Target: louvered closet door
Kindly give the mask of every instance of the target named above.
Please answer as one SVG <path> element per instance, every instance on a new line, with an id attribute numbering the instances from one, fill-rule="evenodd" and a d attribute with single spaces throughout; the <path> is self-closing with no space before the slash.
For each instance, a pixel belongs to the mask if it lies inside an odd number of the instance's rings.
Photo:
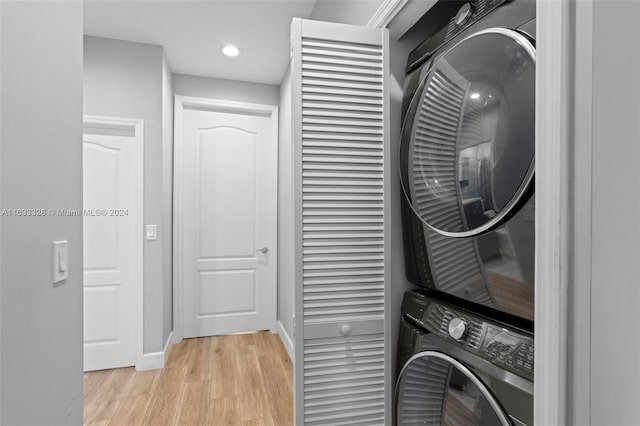
<path id="1" fill-rule="evenodd" d="M 387 105 L 384 82 L 386 74 L 386 30 L 374 29 L 301 20 L 295 20 L 292 27 L 293 55 L 292 82 L 294 138 L 297 255 L 296 260 L 296 425 L 390 425 L 390 371 L 384 367 L 390 353 L 385 328 L 385 294 L 388 259 L 386 247 L 388 199 L 386 185 L 388 133 L 385 121 Z"/>

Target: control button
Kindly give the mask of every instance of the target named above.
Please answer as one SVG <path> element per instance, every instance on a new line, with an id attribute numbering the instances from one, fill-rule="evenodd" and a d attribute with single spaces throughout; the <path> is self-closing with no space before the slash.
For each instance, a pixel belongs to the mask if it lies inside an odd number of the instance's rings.
<path id="1" fill-rule="evenodd" d="M 460 26 L 467 22 L 468 20 L 471 16 L 472 12 L 472 8 L 470 3 L 465 3 L 459 10 L 456 15 L 454 21 L 456 25 Z"/>
<path id="2" fill-rule="evenodd" d="M 456 340 L 461 341 L 465 335 L 466 327 L 466 322 L 460 318 L 453 318 L 448 325 L 448 331 L 450 336 Z"/>

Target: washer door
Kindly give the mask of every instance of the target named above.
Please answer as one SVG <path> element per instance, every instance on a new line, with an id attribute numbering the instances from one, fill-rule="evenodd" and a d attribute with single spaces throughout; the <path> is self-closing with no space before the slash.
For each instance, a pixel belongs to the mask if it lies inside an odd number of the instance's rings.
<path id="1" fill-rule="evenodd" d="M 401 181 L 405 195 L 414 212 L 427 226 L 444 235 L 454 237 L 467 237 L 483 234 L 502 225 L 530 197 L 534 175 L 535 137 L 535 48 L 525 36 L 515 31 L 502 28 L 494 28 L 479 32 L 461 41 L 436 59 L 424 78 L 409 107 L 403 127 L 400 157 Z"/>
<path id="2" fill-rule="evenodd" d="M 439 426 L 443 425 L 452 426 L 512 426 L 508 416 L 492 394 L 475 374 L 460 362 L 446 354 L 435 351 L 423 351 L 410 358 L 402 369 L 396 384 L 396 426 L 424 425 Z"/>

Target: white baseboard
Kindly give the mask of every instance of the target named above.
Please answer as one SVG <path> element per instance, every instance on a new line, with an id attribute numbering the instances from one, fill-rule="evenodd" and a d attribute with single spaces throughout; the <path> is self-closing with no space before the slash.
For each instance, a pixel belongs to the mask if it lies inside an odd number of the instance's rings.
<path id="1" fill-rule="evenodd" d="M 278 333 L 283 344 L 292 362 L 293 362 L 294 358 L 294 347 L 293 342 L 287 332 L 283 325 L 280 321 L 277 321 Z"/>
<path id="2" fill-rule="evenodd" d="M 159 369 L 164 368 L 164 351 L 158 351 L 160 352 L 147 353 L 143 354 L 140 365 L 136 365 L 136 370 L 141 371 L 146 370 Z"/>
<path id="3" fill-rule="evenodd" d="M 139 365 L 136 365 L 136 370 L 142 371 L 145 370 L 160 369 L 164 368 L 169 351 L 172 339 L 172 333 L 170 333 L 162 351 L 149 353 L 144 353 L 140 362 Z"/>

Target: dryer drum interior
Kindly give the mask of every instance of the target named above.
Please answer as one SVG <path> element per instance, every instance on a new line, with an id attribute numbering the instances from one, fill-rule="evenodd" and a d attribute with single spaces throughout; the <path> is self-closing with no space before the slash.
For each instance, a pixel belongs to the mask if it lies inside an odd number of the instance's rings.
<path id="1" fill-rule="evenodd" d="M 401 151 L 401 181 L 405 195 L 416 215 L 434 231 L 450 237 L 466 237 L 480 235 L 500 226 L 516 211 L 523 198 L 527 196 L 534 176 L 535 140 L 535 53 L 533 45 L 524 35 L 510 29 L 494 28 L 479 32 L 461 41 L 435 61 L 413 98 L 404 124 Z"/>
<path id="2" fill-rule="evenodd" d="M 444 353 L 437 351 L 424 351 L 414 355 L 409 359 L 400 373 L 396 388 L 396 424 L 404 426 L 419 425 L 480 426 L 508 426 L 512 425 L 508 415 L 491 392 L 477 375 L 459 361 Z"/>
<path id="3" fill-rule="evenodd" d="M 531 40 L 519 31 L 503 28 L 489 28 L 470 35 L 443 52 L 434 56 L 421 72 L 421 81 L 405 114 L 399 158 L 402 188 L 409 208 L 409 233 L 405 230 L 406 246 L 415 260 L 415 283 L 533 322 L 534 226 L 533 188 L 535 165 L 535 49 Z"/>

